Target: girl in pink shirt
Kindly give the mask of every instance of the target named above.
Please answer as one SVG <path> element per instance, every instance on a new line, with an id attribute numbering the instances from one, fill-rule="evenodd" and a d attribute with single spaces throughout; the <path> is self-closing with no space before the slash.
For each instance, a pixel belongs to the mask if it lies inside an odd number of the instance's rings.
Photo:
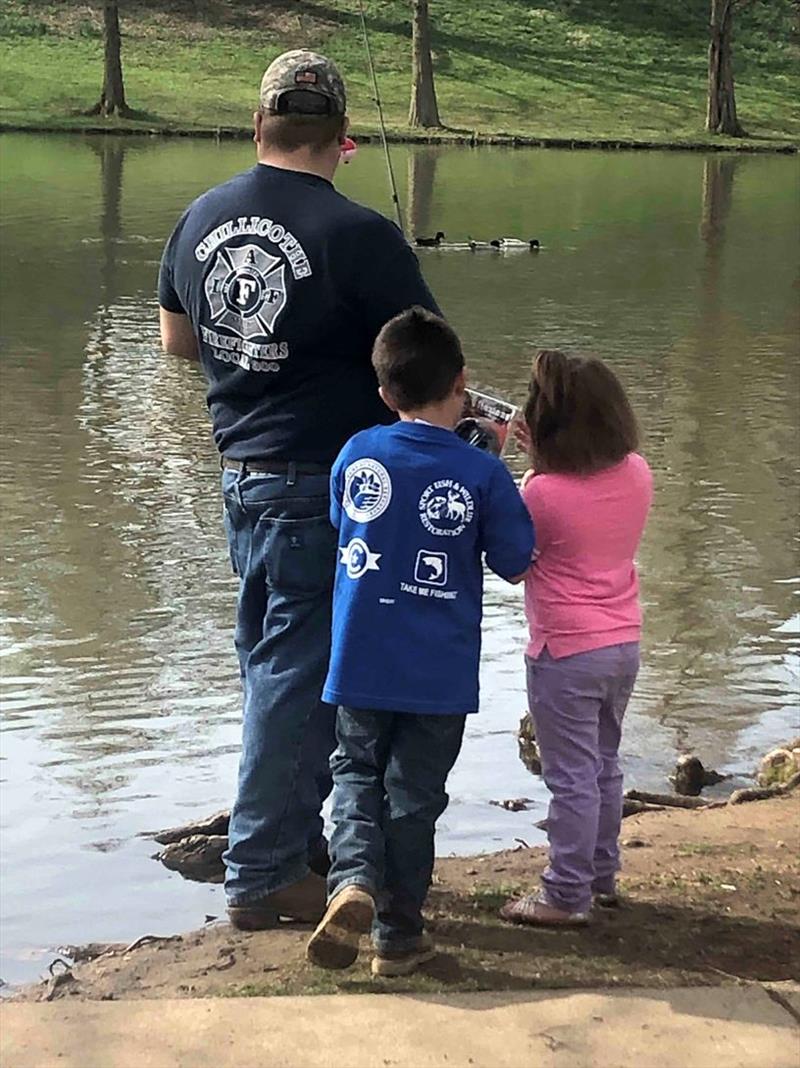
<path id="1" fill-rule="evenodd" d="M 544 779 L 552 795 L 548 818 L 550 856 L 539 893 L 508 902 L 500 912 L 504 919 L 538 926 L 587 923 L 593 897 L 607 904 L 615 904 L 615 876 L 619 866 L 618 840 L 622 811 L 622 776 L 618 758 L 622 721 L 638 673 L 641 620 L 635 557 L 652 499 L 652 477 L 646 461 L 636 453 L 638 435 L 635 417 L 620 382 L 609 368 L 598 359 L 543 350 L 537 354 L 525 413 L 533 468 L 524 478 L 522 493 L 535 525 L 537 556 L 525 580 L 526 612 L 530 634 L 526 657 L 529 706 L 541 755 Z"/>

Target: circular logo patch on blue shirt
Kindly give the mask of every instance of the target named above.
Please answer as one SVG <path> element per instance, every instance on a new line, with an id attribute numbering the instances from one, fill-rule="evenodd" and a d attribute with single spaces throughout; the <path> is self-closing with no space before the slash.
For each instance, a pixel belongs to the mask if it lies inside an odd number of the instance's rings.
<path id="1" fill-rule="evenodd" d="M 459 482 L 452 479 L 440 479 L 428 486 L 421 495 L 419 503 L 420 520 L 427 531 L 433 535 L 454 537 L 460 535 L 472 520 L 474 512 L 474 503 L 471 493 Z"/>
<path id="2" fill-rule="evenodd" d="M 355 522 L 370 522 L 384 513 L 388 507 L 392 496 L 392 484 L 387 469 L 379 462 L 370 458 L 362 458 L 349 465 L 345 471 L 344 484 L 343 505 L 347 515 Z"/>

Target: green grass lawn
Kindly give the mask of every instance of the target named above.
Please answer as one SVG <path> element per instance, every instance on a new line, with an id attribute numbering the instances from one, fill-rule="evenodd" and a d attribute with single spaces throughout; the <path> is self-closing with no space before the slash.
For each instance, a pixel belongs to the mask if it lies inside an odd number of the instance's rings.
<path id="1" fill-rule="evenodd" d="M 700 143 L 721 140 L 704 134 L 708 0 L 486 0 L 479 7 L 460 0 L 432 0 L 436 78 L 442 119 L 452 133 L 550 138 Z M 355 0 L 121 0 L 124 68 L 128 101 L 140 118 L 116 125 L 199 130 L 248 127 L 263 67 L 281 49 L 304 45 L 326 51 L 340 63 L 348 85 L 355 132 L 375 132 L 376 122 Z M 102 39 L 97 5 L 69 0 L 4 0 L 0 12 L 0 123 L 60 128 L 99 124 L 78 115 L 98 99 L 102 74 Z M 735 71 L 740 118 L 751 139 L 775 146 L 800 139 L 798 39 L 792 0 L 755 0 L 736 16 Z M 407 0 L 364 0 L 387 120 L 394 133 L 405 134 L 410 74 L 410 5 Z"/>

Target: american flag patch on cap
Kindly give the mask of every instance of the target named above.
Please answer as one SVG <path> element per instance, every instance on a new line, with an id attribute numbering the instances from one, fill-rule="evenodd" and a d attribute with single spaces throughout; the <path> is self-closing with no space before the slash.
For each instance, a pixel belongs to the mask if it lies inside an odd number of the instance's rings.
<path id="1" fill-rule="evenodd" d="M 316 72 L 309 70 L 297 71 L 295 74 L 295 83 L 300 84 L 317 84 L 318 76 Z"/>

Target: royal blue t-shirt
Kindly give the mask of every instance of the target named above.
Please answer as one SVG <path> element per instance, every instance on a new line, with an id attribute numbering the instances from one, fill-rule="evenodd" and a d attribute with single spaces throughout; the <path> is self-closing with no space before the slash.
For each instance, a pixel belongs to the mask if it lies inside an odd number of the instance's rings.
<path id="1" fill-rule="evenodd" d="M 534 528 L 511 475 L 500 460 L 467 444 L 449 430 L 423 423 L 403 421 L 391 426 L 379 426 L 357 434 L 346 445 L 334 464 L 331 482 L 331 520 L 339 530 L 339 553 L 334 593 L 331 661 L 323 695 L 326 702 L 362 709 L 380 709 L 401 712 L 460 714 L 477 712 L 484 560 L 490 569 L 507 580 L 527 571 L 534 548 Z"/>
<path id="2" fill-rule="evenodd" d="M 259 164 L 197 198 L 181 217 L 165 248 L 159 278 L 159 303 L 165 310 L 188 315 L 196 334 L 201 362 L 209 384 L 207 397 L 216 444 L 223 455 L 234 460 L 279 459 L 331 465 L 342 446 L 358 429 L 395 420 L 381 400 L 370 358 L 374 339 L 386 321 L 416 303 L 438 313 L 438 308 L 421 275 L 417 259 L 398 228 L 385 217 L 344 197 L 323 177 Z"/>

